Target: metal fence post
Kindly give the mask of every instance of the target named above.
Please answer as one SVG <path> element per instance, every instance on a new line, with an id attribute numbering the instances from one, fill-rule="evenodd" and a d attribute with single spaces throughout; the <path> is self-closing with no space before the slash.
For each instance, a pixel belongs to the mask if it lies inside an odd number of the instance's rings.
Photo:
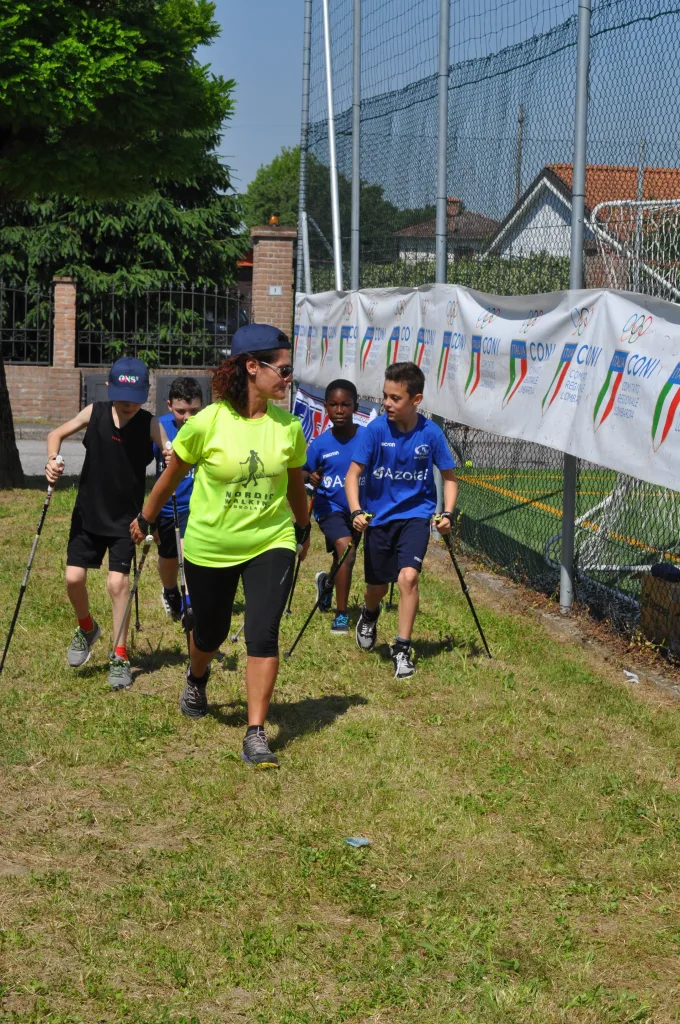
<path id="1" fill-rule="evenodd" d="M 360 141 L 361 119 L 360 105 L 361 99 L 361 0 L 354 0 L 353 7 L 353 86 L 352 109 L 352 181 L 351 204 L 351 263 L 350 286 L 351 290 L 359 290 L 360 236 Z"/>
<path id="2" fill-rule="evenodd" d="M 570 277 L 570 289 L 579 289 L 583 287 L 583 262 L 588 96 L 590 41 L 591 0 L 578 0 L 578 24 L 576 82 L 575 129 L 572 202 Z M 570 612 L 574 598 L 574 525 L 576 513 L 577 460 L 573 455 L 564 454 L 564 467 L 561 570 L 560 575 L 560 610 L 564 615 Z"/>
<path id="3" fill-rule="evenodd" d="M 438 47 L 438 122 L 436 198 L 435 283 L 447 283 L 447 159 L 448 123 L 449 50 L 450 0 L 440 0 Z M 436 467 L 434 473 L 437 492 L 437 511 L 442 511 L 443 493 L 443 483 L 440 471 Z M 443 429 L 445 420 L 440 416 L 433 416 L 434 422 Z M 433 537 L 441 539 L 433 528 Z"/>
<path id="4" fill-rule="evenodd" d="M 332 56 L 330 28 L 329 0 L 322 0 L 323 14 L 328 122 L 329 163 L 331 194 L 332 227 L 335 280 L 335 287 L 337 291 L 343 291 L 343 275 L 341 245 L 338 179 L 335 134 L 332 63 Z"/>
<path id="5" fill-rule="evenodd" d="M 298 231 L 296 273 L 296 293 L 302 292 L 303 264 L 307 272 L 309 263 L 308 239 L 306 229 L 307 175 L 307 156 L 309 136 L 309 112 L 311 45 L 312 0 L 304 0 L 303 55 L 301 124 L 299 194 L 298 207 Z M 310 290 L 306 280 L 306 291 Z"/>
<path id="6" fill-rule="evenodd" d="M 437 283 L 446 283 L 447 275 L 447 155 L 448 111 L 449 59 L 449 40 L 450 0 L 440 0 L 439 25 L 438 96 L 438 141 L 437 166 L 436 227 L 435 254 L 436 258 L 435 279 Z"/>

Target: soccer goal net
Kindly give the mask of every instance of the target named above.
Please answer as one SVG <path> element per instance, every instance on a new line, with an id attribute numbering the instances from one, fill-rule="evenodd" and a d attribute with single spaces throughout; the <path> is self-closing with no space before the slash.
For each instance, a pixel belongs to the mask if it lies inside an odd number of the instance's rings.
<path id="1" fill-rule="evenodd" d="M 619 290 L 629 290 L 678 302 L 680 298 L 680 198 L 665 200 L 625 200 L 600 203 L 592 209 L 590 227 L 597 244 L 597 257 L 601 264 L 601 286 Z"/>

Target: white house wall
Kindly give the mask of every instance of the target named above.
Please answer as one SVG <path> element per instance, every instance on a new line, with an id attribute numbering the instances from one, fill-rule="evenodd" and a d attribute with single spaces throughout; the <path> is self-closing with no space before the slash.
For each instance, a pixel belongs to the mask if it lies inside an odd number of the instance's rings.
<path id="1" fill-rule="evenodd" d="M 542 252 L 557 257 L 569 257 L 571 241 L 571 208 L 554 191 L 543 188 L 526 212 L 518 217 L 516 223 L 510 226 L 496 251 L 503 257 L 524 256 Z M 591 233 L 586 227 L 586 239 L 592 238 Z"/>

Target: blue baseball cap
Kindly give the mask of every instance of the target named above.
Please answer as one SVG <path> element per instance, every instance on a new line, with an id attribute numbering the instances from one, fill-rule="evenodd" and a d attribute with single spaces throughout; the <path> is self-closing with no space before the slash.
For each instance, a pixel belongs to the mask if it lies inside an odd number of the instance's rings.
<path id="1" fill-rule="evenodd" d="M 231 357 L 248 353 L 280 348 L 287 349 L 291 348 L 288 336 L 277 328 L 271 325 L 266 324 L 250 323 L 239 328 L 233 336 L 231 346 Z"/>
<path id="2" fill-rule="evenodd" d="M 109 373 L 107 396 L 109 400 L 143 404 L 147 402 L 150 388 L 149 375 L 147 367 L 141 360 L 130 357 L 123 357 L 114 363 Z"/>

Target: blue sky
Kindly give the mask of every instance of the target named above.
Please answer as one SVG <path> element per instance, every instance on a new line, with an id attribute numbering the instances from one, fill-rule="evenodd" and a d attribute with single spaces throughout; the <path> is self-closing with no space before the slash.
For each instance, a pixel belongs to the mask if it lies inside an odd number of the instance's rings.
<path id="1" fill-rule="evenodd" d="M 243 191 L 261 164 L 270 162 L 283 145 L 297 145 L 300 134 L 301 70 L 303 23 L 303 8 L 301 0 L 216 0 L 216 18 L 223 31 L 213 46 L 200 49 L 198 56 L 202 62 L 211 64 L 214 72 L 236 80 L 236 111 L 223 136 L 221 152 L 232 169 L 234 188 Z"/>

